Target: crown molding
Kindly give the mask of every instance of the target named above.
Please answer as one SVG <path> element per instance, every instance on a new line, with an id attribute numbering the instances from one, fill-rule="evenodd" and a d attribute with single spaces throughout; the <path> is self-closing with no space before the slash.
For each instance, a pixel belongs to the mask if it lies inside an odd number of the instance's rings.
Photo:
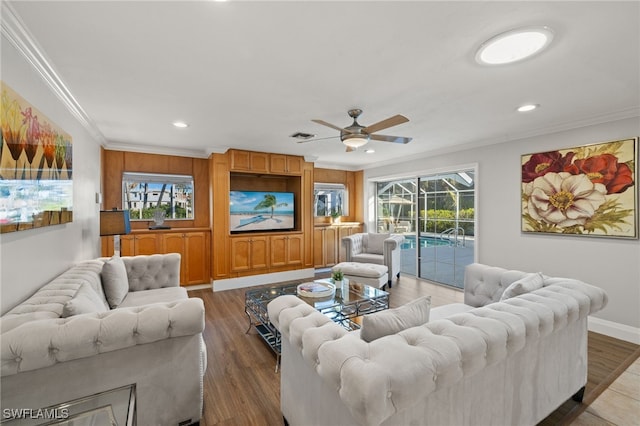
<path id="1" fill-rule="evenodd" d="M 17 50 L 40 76 L 71 113 L 90 134 L 102 145 L 106 145 L 106 139 L 72 94 L 35 38 L 30 32 L 11 4 L 3 1 L 0 16 L 0 27 L 1 33 Z"/>
<path id="2" fill-rule="evenodd" d="M 107 144 L 103 145 L 106 150 L 121 151 L 163 155 L 198 158 L 209 158 L 210 153 L 206 152 L 203 150 L 191 150 L 185 149 L 164 147 L 152 145 L 145 145 L 114 142 L 108 142 Z"/>

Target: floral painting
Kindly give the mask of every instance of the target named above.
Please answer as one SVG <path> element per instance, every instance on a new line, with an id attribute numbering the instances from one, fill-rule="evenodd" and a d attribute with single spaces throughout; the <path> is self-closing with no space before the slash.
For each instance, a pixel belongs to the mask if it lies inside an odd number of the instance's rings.
<path id="1" fill-rule="evenodd" d="M 522 168 L 521 190 L 522 194 L 522 232 L 528 232 L 628 238 L 638 238 L 637 195 L 638 197 L 636 166 L 638 143 L 638 138 L 629 139 L 583 146 L 574 148 L 524 155 L 521 160 Z"/>
<path id="2" fill-rule="evenodd" d="M 4 233 L 70 222 L 72 221 L 73 184 L 72 179 L 72 148 L 71 137 L 3 82 L 1 82 L 1 100 L 0 121 L 1 125 L 0 144 L 0 232 Z"/>

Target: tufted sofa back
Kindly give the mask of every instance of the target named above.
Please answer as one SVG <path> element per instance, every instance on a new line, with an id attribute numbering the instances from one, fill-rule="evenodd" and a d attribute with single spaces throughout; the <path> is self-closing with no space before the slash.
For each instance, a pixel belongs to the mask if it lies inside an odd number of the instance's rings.
<path id="1" fill-rule="evenodd" d="M 168 254 L 157 254 L 145 256 L 139 256 L 121 257 L 125 265 L 129 282 L 129 291 L 139 291 L 176 286 L 180 286 L 180 268 L 181 256 L 177 253 L 172 253 Z"/>
<path id="2" fill-rule="evenodd" d="M 61 318 L 64 305 L 67 301 L 71 300 L 83 284 L 88 284 L 104 302 L 105 308 L 109 309 L 104 293 L 101 281 L 101 273 L 103 262 L 99 260 L 88 260 L 72 267 L 42 287 L 29 298 L 3 315 L 0 322 L 1 333 L 6 332 L 24 323 L 36 320 Z"/>
<path id="3" fill-rule="evenodd" d="M 473 263 L 465 267 L 464 286 L 464 303 L 474 307 L 480 307 L 499 301 L 505 289 L 512 283 L 528 275 L 528 273 L 516 270 L 508 270 L 503 268 L 477 263 Z"/>

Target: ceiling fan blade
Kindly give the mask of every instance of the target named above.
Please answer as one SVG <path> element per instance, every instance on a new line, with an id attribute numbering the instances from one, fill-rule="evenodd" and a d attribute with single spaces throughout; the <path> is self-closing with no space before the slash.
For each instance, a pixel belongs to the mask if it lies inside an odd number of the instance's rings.
<path id="1" fill-rule="evenodd" d="M 321 138 L 317 138 L 302 140 L 297 141 L 297 143 L 302 143 L 313 142 L 318 141 L 331 139 L 335 139 L 341 137 L 338 135 L 334 136 L 333 136 Z"/>
<path id="2" fill-rule="evenodd" d="M 410 120 L 402 115 L 396 115 L 366 127 L 363 130 L 363 132 L 370 134 L 384 129 L 404 123 Z"/>
<path id="3" fill-rule="evenodd" d="M 314 119 L 310 121 L 312 121 L 318 124 L 320 124 L 334 129 L 339 131 L 343 131 L 344 129 L 327 122 L 323 120 L 315 119 Z"/>
<path id="4" fill-rule="evenodd" d="M 356 149 L 349 146 L 346 147 L 346 152 L 352 152 L 356 150 Z"/>
<path id="5" fill-rule="evenodd" d="M 405 144 L 411 141 L 413 139 L 408 137 L 392 136 L 373 134 L 374 135 L 370 135 L 370 139 L 375 140 L 389 142 Z"/>

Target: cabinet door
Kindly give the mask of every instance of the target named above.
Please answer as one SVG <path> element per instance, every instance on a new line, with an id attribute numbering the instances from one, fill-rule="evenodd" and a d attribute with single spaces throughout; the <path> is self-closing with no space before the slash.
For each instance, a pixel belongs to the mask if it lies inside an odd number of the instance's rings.
<path id="1" fill-rule="evenodd" d="M 270 241 L 270 254 L 271 260 L 270 264 L 272 267 L 281 266 L 285 266 L 287 263 L 287 236 L 281 235 L 283 236 L 271 236 Z"/>
<path id="2" fill-rule="evenodd" d="M 173 233 L 164 233 L 159 235 L 161 242 L 161 253 L 177 253 L 181 255 L 180 274 L 180 282 L 183 286 L 186 282 L 186 258 L 184 238 L 184 234 L 172 232 Z"/>
<path id="3" fill-rule="evenodd" d="M 251 267 L 250 263 L 251 243 L 250 238 L 231 238 L 231 271 L 235 272 L 239 272 L 248 271 Z"/>
<path id="4" fill-rule="evenodd" d="M 124 235 L 120 237 L 120 243 L 121 247 L 120 251 L 122 256 L 135 256 L 135 239 L 133 235 Z M 110 237 L 111 247 L 110 251 L 110 255 L 113 255 L 113 237 Z"/>
<path id="5" fill-rule="evenodd" d="M 279 154 L 270 154 L 270 173 L 279 173 L 283 174 L 287 172 L 287 156 Z"/>
<path id="6" fill-rule="evenodd" d="M 299 175 L 302 174 L 303 164 L 302 158 L 294 156 L 287 156 L 286 161 L 287 159 L 287 164 L 286 169 L 287 173 Z"/>
<path id="7" fill-rule="evenodd" d="M 269 250 L 267 237 L 251 237 L 251 253 L 250 257 L 251 261 L 251 269 L 263 269 L 269 267 Z"/>
<path id="8" fill-rule="evenodd" d="M 293 235 L 287 236 L 287 256 L 286 263 L 289 265 L 301 265 L 303 261 L 303 247 L 304 239 L 302 235 Z"/>
<path id="9" fill-rule="evenodd" d="M 250 154 L 248 151 L 244 151 L 230 150 L 230 169 L 233 170 L 248 171 L 251 169 Z"/>
<path id="10" fill-rule="evenodd" d="M 338 263 L 337 240 L 338 234 L 338 230 L 334 227 L 326 227 L 324 233 L 325 262 L 326 262 L 325 266 L 332 266 Z"/>
<path id="11" fill-rule="evenodd" d="M 181 257 L 184 258 L 184 233 L 166 233 L 161 235 L 162 245 L 162 253 L 177 253 L 181 254 Z"/>
<path id="12" fill-rule="evenodd" d="M 324 227 L 315 227 L 313 233 L 313 259 L 314 267 L 317 268 L 325 267 L 326 265 L 325 259 L 324 236 Z"/>
<path id="13" fill-rule="evenodd" d="M 185 254 L 183 257 L 183 263 L 185 266 L 185 278 L 183 282 L 188 285 L 193 284 L 208 283 L 212 280 L 210 279 L 209 256 L 209 234 L 206 232 L 190 232 L 184 234 L 184 240 Z"/>
<path id="14" fill-rule="evenodd" d="M 264 269 L 268 267 L 269 258 L 268 242 L 266 237 L 242 237 L 240 238 L 231 238 L 231 270 L 234 272 L 243 272 L 255 269 Z"/>
<path id="15" fill-rule="evenodd" d="M 147 255 L 159 253 L 158 248 L 157 239 L 155 234 L 144 234 L 140 235 L 135 235 L 135 255 Z"/>
<path id="16" fill-rule="evenodd" d="M 269 173 L 269 154 L 265 153 L 257 152 L 250 152 L 251 172 L 258 172 Z"/>

